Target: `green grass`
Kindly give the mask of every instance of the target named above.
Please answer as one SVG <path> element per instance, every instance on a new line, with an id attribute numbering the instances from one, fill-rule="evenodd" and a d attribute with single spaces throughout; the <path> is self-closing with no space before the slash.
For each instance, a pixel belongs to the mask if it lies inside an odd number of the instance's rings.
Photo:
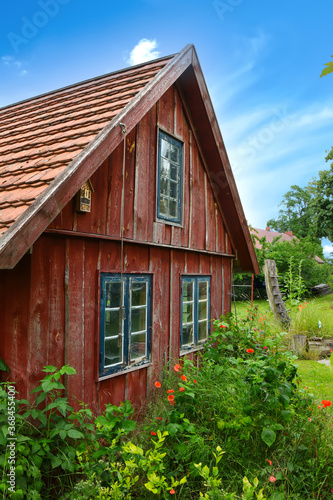
<path id="1" fill-rule="evenodd" d="M 333 370 L 327 366 L 311 360 L 297 360 L 295 364 L 298 366 L 298 372 L 301 377 L 300 387 L 303 388 L 308 387 L 308 391 L 313 394 L 317 403 L 320 403 L 323 399 L 333 401 Z M 333 414 L 333 408 L 331 407 L 327 409 Z"/>
<path id="2" fill-rule="evenodd" d="M 323 297 L 318 297 L 305 300 L 302 303 L 303 309 L 296 305 L 292 307 L 287 304 L 286 307 L 289 315 L 292 321 L 289 330 L 291 334 L 306 334 L 308 337 L 317 336 L 329 338 L 333 338 L 333 295 L 330 294 Z M 277 323 L 270 309 L 268 300 L 256 300 L 253 307 L 258 309 L 258 314 L 264 317 L 266 314 L 266 325 L 271 331 L 278 330 L 282 331 L 283 327 Z M 246 318 L 251 310 L 251 306 L 250 302 L 236 302 L 236 307 L 237 319 L 241 320 Z M 232 311 L 235 315 L 235 307 L 233 303 Z"/>

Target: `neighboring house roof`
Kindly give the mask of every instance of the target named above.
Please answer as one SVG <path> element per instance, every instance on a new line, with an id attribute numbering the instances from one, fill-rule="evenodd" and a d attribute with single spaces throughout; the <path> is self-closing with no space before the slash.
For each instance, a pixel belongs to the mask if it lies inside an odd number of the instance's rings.
<path id="1" fill-rule="evenodd" d="M 255 241 L 255 245 L 257 249 L 261 249 L 262 246 L 259 240 L 265 236 L 267 242 L 272 243 L 274 238 L 279 238 L 279 241 L 286 241 L 290 242 L 294 239 L 298 239 L 293 233 L 292 231 L 287 231 L 283 233 L 271 230 L 270 227 L 266 227 L 266 229 L 250 228 L 250 233 L 257 237 Z M 314 256 L 315 260 L 319 263 L 323 264 L 325 262 L 317 256 Z"/>
<path id="2" fill-rule="evenodd" d="M 239 267 L 243 270 L 259 272 L 257 261 L 234 179 L 217 121 L 194 47 L 188 44 L 180 53 L 92 79 L 5 107 L 0 110 L 0 268 L 12 268 L 64 207 L 124 138 L 120 124 L 124 122 L 129 133 L 172 84 L 177 83 L 188 106 L 209 170 L 210 180 L 222 213 L 226 215 L 226 225 L 233 244 L 237 251 Z"/>

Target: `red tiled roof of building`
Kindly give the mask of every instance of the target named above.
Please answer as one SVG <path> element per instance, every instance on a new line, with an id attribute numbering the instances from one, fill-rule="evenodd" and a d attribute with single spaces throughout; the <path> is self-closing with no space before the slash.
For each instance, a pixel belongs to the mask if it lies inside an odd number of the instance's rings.
<path id="1" fill-rule="evenodd" d="M 154 77 L 173 57 L 169 57 L 157 60 L 89 80 L 8 106 L 0 109 L 0 237 L 15 221 L 47 187 L 88 144 Z"/>

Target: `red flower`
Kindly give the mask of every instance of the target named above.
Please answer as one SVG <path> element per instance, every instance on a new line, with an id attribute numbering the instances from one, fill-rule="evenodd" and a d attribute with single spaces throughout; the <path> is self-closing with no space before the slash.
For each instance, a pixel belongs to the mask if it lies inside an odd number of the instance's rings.
<path id="1" fill-rule="evenodd" d="M 157 435 L 156 432 L 152 431 L 151 430 L 151 435 L 157 436 L 155 435 Z"/>
<path id="2" fill-rule="evenodd" d="M 170 494 L 175 494 L 175 490 L 173 489 L 171 489 L 170 492 Z"/>
<path id="3" fill-rule="evenodd" d="M 177 372 L 181 369 L 181 365 L 177 364 L 174 366 L 174 370 Z"/>
<path id="4" fill-rule="evenodd" d="M 155 417 L 159 420 L 162 420 L 162 417 Z"/>
<path id="5" fill-rule="evenodd" d="M 268 459 L 267 458 L 267 462 L 270 464 L 268 465 L 272 465 L 272 461 Z"/>
<path id="6" fill-rule="evenodd" d="M 185 387 L 180 387 L 179 390 L 179 392 L 184 392 L 185 391 Z"/>
<path id="7" fill-rule="evenodd" d="M 157 381 L 156 380 L 155 385 L 158 389 L 159 388 L 161 387 L 161 383 Z"/>
<path id="8" fill-rule="evenodd" d="M 184 374 L 183 376 L 182 374 L 181 379 L 186 382 L 187 380 L 187 378 Z"/>
<path id="9" fill-rule="evenodd" d="M 168 400 L 170 403 L 174 401 L 174 395 L 171 394 L 168 396 Z"/>
<path id="10" fill-rule="evenodd" d="M 193 382 L 196 384 L 197 382 L 194 378 Z"/>
<path id="11" fill-rule="evenodd" d="M 167 392 L 168 394 L 173 393 L 174 393 L 174 390 L 168 390 Z"/>
<path id="12" fill-rule="evenodd" d="M 254 352 L 255 351 L 251 348 L 249 348 L 249 350 L 248 348 L 246 352 L 249 353 L 253 354 Z"/>
<path id="13" fill-rule="evenodd" d="M 276 480 L 277 479 L 273 476 L 270 476 L 269 481 L 271 482 L 275 482 Z"/>
<path id="14" fill-rule="evenodd" d="M 218 327 L 222 328 L 226 328 L 226 326 L 222 324 Z"/>
<path id="15" fill-rule="evenodd" d="M 324 406 L 322 407 L 328 407 L 332 405 L 332 402 L 329 400 L 324 400 L 320 403 Z"/>

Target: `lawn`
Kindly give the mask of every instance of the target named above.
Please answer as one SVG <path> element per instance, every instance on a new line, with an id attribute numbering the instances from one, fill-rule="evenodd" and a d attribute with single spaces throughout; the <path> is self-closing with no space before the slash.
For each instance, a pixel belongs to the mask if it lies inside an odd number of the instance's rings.
<path id="1" fill-rule="evenodd" d="M 317 403 L 319 403 L 323 400 L 329 400 L 333 401 L 333 370 L 329 367 L 312 360 L 297 360 L 295 364 L 298 366 L 298 372 L 301 378 L 300 385 L 301 388 L 308 388 L 309 392 L 313 394 Z M 329 409 L 333 412 L 332 408 Z"/>

